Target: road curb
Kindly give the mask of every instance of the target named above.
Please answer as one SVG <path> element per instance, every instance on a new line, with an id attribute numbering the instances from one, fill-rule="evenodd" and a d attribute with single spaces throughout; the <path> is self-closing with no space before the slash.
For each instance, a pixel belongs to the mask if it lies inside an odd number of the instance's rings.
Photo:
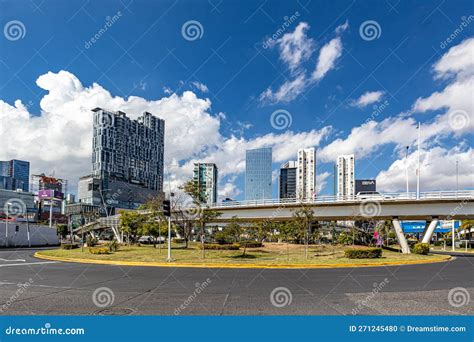
<path id="1" fill-rule="evenodd" d="M 101 260 L 74 258 L 65 258 L 43 255 L 37 252 L 33 256 L 39 259 L 76 263 L 97 264 L 104 265 L 127 266 L 154 267 L 166 267 L 189 268 L 222 268 L 245 269 L 297 269 L 342 268 L 365 267 L 397 266 L 423 264 L 446 262 L 452 259 L 451 255 L 442 260 L 429 260 L 425 259 L 414 261 L 388 262 L 376 263 L 344 264 L 319 265 L 309 264 L 285 265 L 245 264 L 247 265 L 237 264 L 193 264 L 179 263 L 143 262 L 123 261 Z"/>

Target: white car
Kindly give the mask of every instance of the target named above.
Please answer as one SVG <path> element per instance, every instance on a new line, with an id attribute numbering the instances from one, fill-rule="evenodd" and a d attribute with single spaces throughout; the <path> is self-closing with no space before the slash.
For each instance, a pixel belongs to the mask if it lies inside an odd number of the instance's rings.
<path id="1" fill-rule="evenodd" d="M 356 198 L 360 200 L 367 200 L 365 199 L 378 200 L 388 199 L 393 198 L 387 195 L 380 194 L 379 192 L 375 191 L 361 191 L 363 192 L 359 192 L 356 194 Z"/>

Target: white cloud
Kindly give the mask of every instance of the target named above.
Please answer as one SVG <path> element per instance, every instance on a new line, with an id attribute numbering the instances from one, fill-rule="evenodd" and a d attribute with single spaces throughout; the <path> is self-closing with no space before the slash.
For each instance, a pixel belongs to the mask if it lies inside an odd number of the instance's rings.
<path id="1" fill-rule="evenodd" d="M 305 22 L 300 22 L 297 26 L 294 31 L 284 34 L 276 43 L 278 46 L 280 53 L 280 59 L 288 65 L 289 69 L 293 72 L 301 67 L 301 63 L 309 59 L 314 51 L 314 41 L 306 35 L 306 31 L 310 28 L 309 24 Z"/>
<path id="2" fill-rule="evenodd" d="M 263 102 L 276 103 L 285 103 L 294 100 L 297 96 L 303 92 L 307 85 L 307 81 L 304 74 L 300 74 L 297 78 L 287 81 L 281 85 L 279 89 L 275 92 L 272 91 L 271 88 L 267 88 L 267 90 L 261 94 L 259 99 Z"/>
<path id="3" fill-rule="evenodd" d="M 384 92 L 382 91 L 368 91 L 362 95 L 351 103 L 352 106 L 356 106 L 361 108 L 366 107 L 366 106 L 376 102 L 379 102 L 382 97 L 384 96 Z"/>
<path id="4" fill-rule="evenodd" d="M 470 148 L 462 150 L 457 147 L 450 149 L 443 148 L 438 146 L 427 150 L 422 150 L 421 157 L 420 191 L 441 190 L 455 190 L 457 185 L 456 172 L 456 161 L 458 161 L 458 173 L 459 189 L 463 189 L 474 188 L 474 176 L 473 171 L 474 149 Z M 392 163 L 387 170 L 381 171 L 377 177 L 377 188 L 382 191 L 389 192 L 404 191 L 406 187 L 405 162 L 404 158 L 400 158 Z M 408 170 L 409 188 L 411 192 L 416 191 L 416 181 L 417 153 L 415 152 L 408 155 Z"/>
<path id="5" fill-rule="evenodd" d="M 442 57 L 434 66 L 434 70 L 437 78 L 447 78 L 454 76 L 459 78 L 470 77 L 474 74 L 474 38 L 470 38 L 465 40 L 458 45 L 454 46 L 445 54 Z"/>
<path id="6" fill-rule="evenodd" d="M 209 92 L 209 91 L 208 87 L 204 84 L 200 82 L 196 81 L 191 82 L 191 84 L 197 89 L 203 93 L 205 93 Z"/>
<path id="7" fill-rule="evenodd" d="M 349 23 L 347 19 L 345 22 L 345 23 L 338 26 L 337 26 L 335 30 L 336 34 L 340 34 L 347 30 L 349 27 Z"/>
<path id="8" fill-rule="evenodd" d="M 66 71 L 55 73 L 49 72 L 38 78 L 37 85 L 48 92 L 40 101 L 41 113 L 33 116 L 19 99 L 13 106 L 0 99 L 0 135 L 7 144 L 6 148 L 0 150 L 0 159 L 18 158 L 31 161 L 31 173 L 54 172 L 59 177 L 68 178 L 71 190 L 76 188 L 78 177 L 91 172 L 92 116 L 91 109 L 97 107 L 126 112 L 131 118 L 135 118 L 144 111 L 150 112 L 166 121 L 165 145 L 165 174 L 171 173 L 170 181 L 171 187 L 175 188 L 192 175 L 192 163 L 196 160 L 215 162 L 218 166 L 220 176 L 236 176 L 245 170 L 245 149 L 272 146 L 274 150 L 274 160 L 280 162 L 295 156 L 299 145 L 317 146 L 330 132 L 330 127 L 300 133 L 286 132 L 282 134 L 268 134 L 252 139 L 222 136 L 220 132 L 222 113 L 215 115 L 210 114 L 211 103 L 209 99 L 200 99 L 192 91 L 186 91 L 181 95 L 175 94 L 156 100 L 147 100 L 141 97 L 131 96 L 125 99 L 113 95 L 101 86 L 95 83 L 88 87 L 83 86 L 76 76 Z M 231 185 L 224 184 L 226 193 L 232 189 Z"/>
<path id="9" fill-rule="evenodd" d="M 313 80 L 319 81 L 332 69 L 334 68 L 337 60 L 342 54 L 342 43 L 340 37 L 338 37 L 333 39 L 328 43 L 321 48 L 316 67 L 312 75 Z"/>

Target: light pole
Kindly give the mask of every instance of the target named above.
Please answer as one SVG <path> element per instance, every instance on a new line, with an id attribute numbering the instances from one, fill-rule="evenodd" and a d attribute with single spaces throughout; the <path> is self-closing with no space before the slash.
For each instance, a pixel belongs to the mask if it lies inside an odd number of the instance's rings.
<path id="1" fill-rule="evenodd" d="M 51 195 L 50 200 L 50 206 L 49 221 L 49 228 L 52 228 L 52 215 L 53 209 L 52 211 L 53 207 L 53 198 Z"/>
<path id="2" fill-rule="evenodd" d="M 407 200 L 409 197 L 409 186 L 408 169 L 408 160 L 409 146 L 406 146 L 405 166 L 405 170 L 406 186 Z"/>
<path id="3" fill-rule="evenodd" d="M 420 198 L 420 172 L 421 174 L 420 165 L 420 147 L 421 141 L 420 143 L 421 137 L 421 123 L 418 123 L 418 143 L 417 160 L 418 158 L 417 165 L 418 163 L 417 170 L 417 188 L 416 199 L 419 200 Z"/>

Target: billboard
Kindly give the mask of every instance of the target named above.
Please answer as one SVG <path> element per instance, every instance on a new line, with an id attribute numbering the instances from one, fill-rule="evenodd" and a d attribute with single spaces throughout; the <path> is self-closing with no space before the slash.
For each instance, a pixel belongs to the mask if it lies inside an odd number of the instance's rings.
<path id="1" fill-rule="evenodd" d="M 64 197 L 63 193 L 62 192 L 50 189 L 44 189 L 38 191 L 38 197 L 40 200 L 45 199 L 55 198 L 56 199 L 63 199 Z"/>
<path id="2" fill-rule="evenodd" d="M 376 180 L 374 179 L 364 179 L 362 180 L 355 180 L 355 192 L 356 194 L 360 192 L 372 192 L 376 191 Z"/>

